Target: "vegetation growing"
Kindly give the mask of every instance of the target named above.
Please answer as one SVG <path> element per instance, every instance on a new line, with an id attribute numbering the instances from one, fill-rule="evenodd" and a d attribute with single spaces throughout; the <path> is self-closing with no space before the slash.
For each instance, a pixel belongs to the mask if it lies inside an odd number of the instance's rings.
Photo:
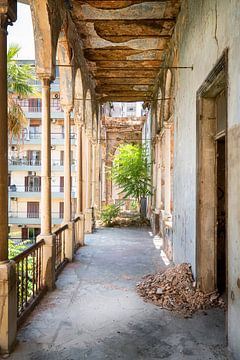
<path id="1" fill-rule="evenodd" d="M 121 188 L 120 193 L 124 195 L 124 198 L 128 198 L 131 197 L 137 200 L 140 206 L 142 200 L 146 198 L 146 196 L 151 194 L 150 162 L 148 160 L 146 151 L 145 147 L 140 145 L 127 144 L 121 145 L 118 149 L 118 153 L 114 156 L 112 171 L 112 179 L 115 184 Z M 142 209 L 141 205 L 139 209 Z"/>
<path id="2" fill-rule="evenodd" d="M 107 205 L 102 209 L 100 217 L 101 221 L 107 226 L 111 226 L 113 222 L 114 218 L 115 220 L 118 215 L 119 215 L 120 211 L 120 206 L 122 205 L 110 204 L 111 205 Z"/>
<path id="3" fill-rule="evenodd" d="M 16 59 L 19 53 L 20 49 L 19 45 L 12 44 L 9 48 L 7 55 L 7 63 L 8 85 L 8 126 L 10 143 L 13 137 L 20 139 L 23 130 L 27 123 L 26 117 L 20 105 L 18 104 L 17 99 L 25 98 L 31 96 L 37 96 L 38 94 L 34 87 L 31 83 L 35 78 L 32 69 L 31 65 L 27 64 L 19 64 Z"/>

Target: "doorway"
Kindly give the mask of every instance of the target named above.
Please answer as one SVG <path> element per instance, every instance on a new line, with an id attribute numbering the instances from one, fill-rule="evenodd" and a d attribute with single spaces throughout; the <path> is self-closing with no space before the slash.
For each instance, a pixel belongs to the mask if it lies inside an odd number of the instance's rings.
<path id="1" fill-rule="evenodd" d="M 226 176 L 225 155 L 225 135 L 216 141 L 217 161 L 216 160 L 217 172 L 217 186 L 216 184 L 217 194 L 216 196 L 217 200 L 217 224 L 216 222 L 217 227 L 216 231 L 217 239 L 217 288 L 219 292 L 223 295 L 226 290 L 226 213 L 225 209 L 226 197 L 225 180 Z"/>
<path id="2" fill-rule="evenodd" d="M 197 226 L 197 281 L 199 286 L 204 292 L 208 293 L 218 290 L 221 295 L 225 295 L 227 288 L 227 210 L 227 161 L 227 140 L 226 136 L 227 122 L 227 108 L 226 53 L 210 74 L 198 92 L 197 103 L 197 202 L 197 216 L 196 220 Z"/>

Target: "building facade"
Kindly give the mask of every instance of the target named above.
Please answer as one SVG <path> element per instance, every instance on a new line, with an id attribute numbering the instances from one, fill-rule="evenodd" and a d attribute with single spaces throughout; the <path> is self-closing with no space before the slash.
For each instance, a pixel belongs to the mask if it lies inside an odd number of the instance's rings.
<path id="1" fill-rule="evenodd" d="M 40 232 L 41 205 L 40 201 L 41 193 L 41 166 L 42 160 L 41 151 L 42 135 L 43 137 L 41 120 L 42 116 L 42 103 L 41 98 L 34 97 L 26 99 L 16 99 L 17 103 L 21 106 L 26 116 L 28 123 L 19 139 L 13 139 L 10 144 L 9 149 L 9 215 L 10 237 L 22 239 L 35 239 Z M 63 222 L 64 210 L 64 143 L 65 139 L 64 128 L 64 114 L 60 102 L 59 73 L 59 68 L 57 67 L 56 72 L 57 76 L 51 88 L 50 103 L 51 135 L 51 162 L 52 174 L 51 178 L 52 200 L 52 222 L 54 227 L 58 227 Z M 71 113 L 71 131 L 70 135 L 71 145 L 71 195 L 72 201 L 71 216 L 74 217 L 76 210 L 76 129 L 73 118 L 73 113 Z M 40 85 L 39 81 L 35 81 L 36 90 L 40 92 Z M 20 61 L 20 63 L 26 63 L 31 64 L 34 68 L 34 61 Z"/>

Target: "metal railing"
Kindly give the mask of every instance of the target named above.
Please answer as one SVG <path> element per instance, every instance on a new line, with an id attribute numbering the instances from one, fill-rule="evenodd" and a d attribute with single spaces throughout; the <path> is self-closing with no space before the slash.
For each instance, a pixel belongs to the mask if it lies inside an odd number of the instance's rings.
<path id="1" fill-rule="evenodd" d="M 35 159 L 30 160 L 26 159 L 21 159 L 15 158 L 17 159 L 9 159 L 9 165 L 16 165 L 25 166 L 23 165 L 28 166 L 41 166 L 41 160 Z"/>
<path id="2" fill-rule="evenodd" d="M 21 193 L 30 192 L 41 192 L 41 185 L 19 185 L 13 184 L 9 186 L 9 191 L 13 193 L 16 192 L 23 192 Z M 51 185 L 51 192 L 54 193 L 64 192 L 64 186 L 60 185 Z M 72 193 L 75 193 L 76 189 L 75 187 L 71 187 L 73 188 L 71 189 Z"/>
<path id="3" fill-rule="evenodd" d="M 9 165 L 26 166 L 41 166 L 41 160 L 35 159 L 31 160 L 23 159 L 19 159 L 15 158 L 17 159 L 9 159 Z M 53 159 L 52 162 L 52 166 L 64 166 L 64 161 L 59 159 Z M 76 160 L 72 160 L 71 163 L 71 165 L 75 165 L 76 164 Z"/>
<path id="4" fill-rule="evenodd" d="M 34 218 L 39 219 L 41 215 L 41 213 L 40 212 L 32 211 L 12 211 L 10 210 L 8 214 L 9 218 Z M 52 219 L 59 219 L 60 217 L 60 213 L 62 212 L 52 212 Z"/>
<path id="5" fill-rule="evenodd" d="M 65 248 L 66 232 L 68 228 L 68 225 L 66 224 L 55 231 L 54 233 L 56 237 L 56 246 L 55 265 L 55 271 L 57 275 L 58 275 L 67 262 L 67 259 L 65 253 Z"/>
<path id="6" fill-rule="evenodd" d="M 41 240 L 13 258 L 16 264 L 17 291 L 17 307 L 18 325 L 22 322 L 26 315 L 29 313 L 46 290 L 45 286 L 43 282 L 43 252 L 44 240 Z"/>
<path id="7" fill-rule="evenodd" d="M 27 141 L 32 140 L 41 139 L 42 137 L 42 133 L 40 132 L 27 132 L 26 129 L 23 133 L 23 136 L 20 138 Z M 58 133 L 51 133 L 51 140 L 64 140 L 65 138 L 65 137 L 64 133 L 60 132 Z M 71 139 L 76 139 L 76 135 L 75 133 L 71 133 L 70 136 Z"/>

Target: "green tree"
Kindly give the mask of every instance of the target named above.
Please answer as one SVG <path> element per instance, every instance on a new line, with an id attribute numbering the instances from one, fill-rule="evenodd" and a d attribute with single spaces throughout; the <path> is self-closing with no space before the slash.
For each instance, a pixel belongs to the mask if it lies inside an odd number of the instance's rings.
<path id="1" fill-rule="evenodd" d="M 121 145 L 118 149 L 118 153 L 114 156 L 112 171 L 112 179 L 115 184 L 121 188 L 121 192 L 124 196 L 124 198 L 128 198 L 130 196 L 136 199 L 139 202 L 141 214 L 142 216 L 144 212 L 142 208 L 141 203 L 145 201 L 146 196 L 151 194 L 151 185 L 150 168 L 150 164 L 148 160 L 145 147 L 140 145 L 127 144 Z"/>
<path id="2" fill-rule="evenodd" d="M 31 65 L 27 64 L 19 64 L 16 59 L 19 53 L 20 49 L 19 45 L 11 44 L 8 51 L 7 56 L 7 62 L 8 84 L 8 126 L 10 143 L 13 137 L 20 139 L 23 130 L 27 123 L 27 119 L 20 105 L 18 104 L 17 99 L 26 98 L 30 96 L 38 96 L 38 93 L 34 87 L 31 83 L 35 78 Z"/>

